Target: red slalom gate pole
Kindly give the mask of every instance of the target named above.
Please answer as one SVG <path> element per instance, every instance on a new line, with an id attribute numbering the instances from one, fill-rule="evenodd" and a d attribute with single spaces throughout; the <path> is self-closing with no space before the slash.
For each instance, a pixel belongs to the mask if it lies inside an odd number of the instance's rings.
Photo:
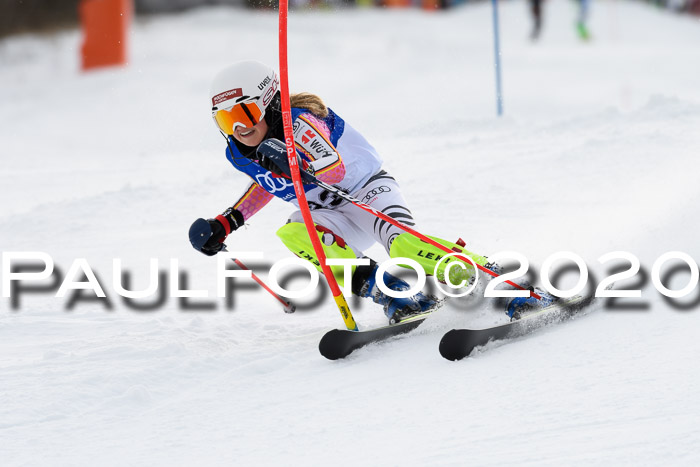
<path id="1" fill-rule="evenodd" d="M 354 205 L 393 225 L 418 238 L 423 241 L 432 245 L 448 253 L 455 254 L 456 257 L 469 262 L 466 255 L 463 255 L 456 252 L 415 230 L 360 201 L 343 191 L 314 177 L 314 184 L 350 202 Z M 498 277 L 498 274 L 474 262 L 478 269 L 494 277 Z M 504 282 L 520 290 L 529 290 L 519 285 L 509 280 Z M 533 291 L 529 289 L 530 296 L 540 300 L 541 296 L 537 294 Z"/>
<path id="2" fill-rule="evenodd" d="M 293 184 L 302 216 L 316 255 L 346 326 L 350 330 L 359 330 L 346 300 L 330 268 L 326 263 L 326 257 L 318 237 L 305 194 L 297 160 L 295 144 L 293 138 L 288 81 L 287 36 L 288 0 L 279 0 L 279 59 L 282 114 L 286 148 Z"/>

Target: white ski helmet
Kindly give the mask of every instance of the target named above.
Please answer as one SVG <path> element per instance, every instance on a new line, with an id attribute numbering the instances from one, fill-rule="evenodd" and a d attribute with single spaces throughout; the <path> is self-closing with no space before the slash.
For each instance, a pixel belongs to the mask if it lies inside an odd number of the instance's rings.
<path id="1" fill-rule="evenodd" d="M 210 91 L 212 106 L 212 116 L 219 129 L 227 135 L 232 135 L 237 126 L 249 128 L 257 124 L 264 118 L 266 110 L 275 97 L 279 87 L 279 80 L 275 70 L 259 62 L 250 60 L 238 62 L 220 71 L 213 80 Z"/>

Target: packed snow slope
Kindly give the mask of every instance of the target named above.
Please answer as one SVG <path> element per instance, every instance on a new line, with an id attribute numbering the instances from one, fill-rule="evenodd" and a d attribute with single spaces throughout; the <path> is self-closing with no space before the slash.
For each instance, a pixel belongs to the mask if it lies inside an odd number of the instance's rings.
<path id="1" fill-rule="evenodd" d="M 665 300 L 650 280 L 653 262 L 666 251 L 681 251 L 698 260 L 700 141 L 700 22 L 627 1 L 595 2 L 590 26 L 594 40 L 584 44 L 574 35 L 575 4 L 547 1 L 544 34 L 537 44 L 528 40 L 530 21 L 527 4 L 513 1 L 501 5 L 504 118 L 496 118 L 490 6 L 482 3 L 431 15 L 415 9 L 293 12 L 289 24 L 291 89 L 315 91 L 374 144 L 401 185 L 421 231 L 453 240 L 462 236 L 473 250 L 486 255 L 509 249 L 526 255 L 534 272 L 552 252 L 571 251 L 586 259 L 593 287 L 621 261 L 600 265 L 598 257 L 620 249 L 637 255 L 645 273 L 619 283 L 617 288 L 642 289 L 642 298 L 602 301 L 585 317 L 505 345 L 494 345 L 463 362 L 449 362 L 438 356 L 439 337 L 453 327 L 500 322 L 501 311 L 474 300 L 452 302 L 411 337 L 363 349 L 344 361 L 330 362 L 318 355 L 317 343 L 325 331 L 343 324 L 327 292 L 300 301 L 300 310 L 289 316 L 263 290 L 239 281 L 230 306 L 216 295 L 216 260 L 192 251 L 186 233 L 195 218 L 215 216 L 237 199 L 247 180 L 225 161 L 223 141 L 210 120 L 207 89 L 214 73 L 235 60 L 253 58 L 277 64 L 277 14 L 217 8 L 138 21 L 133 27 L 130 67 L 82 74 L 78 71 L 79 32 L 9 38 L 0 42 L 0 196 L 0 243 L 3 252 L 38 251 L 49 253 L 64 276 L 76 258 L 84 258 L 97 274 L 110 302 L 90 300 L 91 291 L 56 299 L 55 292 L 23 292 L 15 310 L 7 297 L 0 302 L 0 461 L 4 465 L 545 465 L 696 465 L 700 464 L 699 287 L 684 299 Z M 112 258 L 121 258 L 135 289 L 147 287 L 150 257 L 165 271 L 172 257 L 188 277 L 187 289 L 209 290 L 210 299 L 192 299 L 187 308 L 172 297 L 148 312 L 127 307 L 112 283 Z M 265 252 L 265 261 L 254 262 L 264 278 L 272 261 L 291 256 L 274 234 L 294 208 L 275 200 L 228 240 L 231 250 Z M 383 322 L 382 312 L 370 304 L 352 302 L 357 320 L 365 327 Z M 690 278 L 688 267 L 676 268 L 664 284 L 680 290 Z M 385 253 L 375 247 L 367 252 L 382 261 Z M 576 281 L 573 271 L 561 281 Z"/>

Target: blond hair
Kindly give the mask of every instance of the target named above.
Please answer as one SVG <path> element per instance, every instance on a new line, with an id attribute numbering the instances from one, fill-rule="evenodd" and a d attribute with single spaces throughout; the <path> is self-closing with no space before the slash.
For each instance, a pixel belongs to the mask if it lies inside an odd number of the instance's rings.
<path id="1" fill-rule="evenodd" d="M 290 103 L 292 107 L 303 108 L 309 110 L 311 113 L 320 118 L 326 118 L 328 115 L 328 109 L 320 97 L 314 94 L 306 92 L 291 94 L 290 99 Z"/>

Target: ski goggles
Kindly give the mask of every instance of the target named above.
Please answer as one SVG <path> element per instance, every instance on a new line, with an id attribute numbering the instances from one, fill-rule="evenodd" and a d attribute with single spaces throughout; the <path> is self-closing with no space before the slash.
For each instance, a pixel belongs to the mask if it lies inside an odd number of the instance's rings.
<path id="1" fill-rule="evenodd" d="M 251 128 L 259 123 L 263 118 L 265 113 L 264 109 L 261 109 L 256 101 L 241 103 L 235 105 L 227 109 L 217 110 L 213 110 L 212 115 L 218 127 L 227 135 L 233 135 L 234 130 L 237 126 L 241 126 L 245 128 Z"/>

